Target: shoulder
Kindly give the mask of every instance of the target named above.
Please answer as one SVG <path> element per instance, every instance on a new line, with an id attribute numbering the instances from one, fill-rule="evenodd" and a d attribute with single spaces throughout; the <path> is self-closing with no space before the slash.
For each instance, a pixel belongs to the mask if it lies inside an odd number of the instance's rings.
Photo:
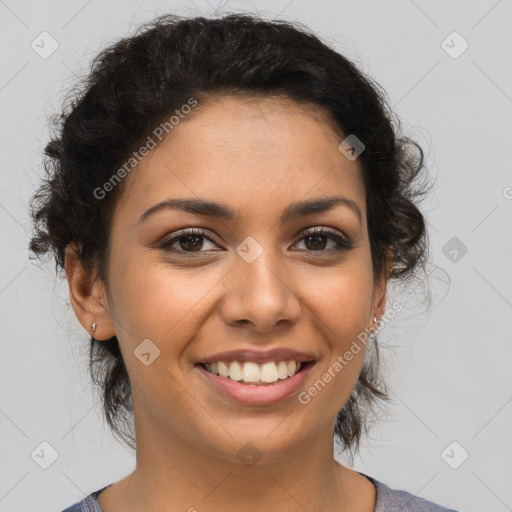
<path id="1" fill-rule="evenodd" d="M 99 494 L 105 489 L 111 485 L 111 484 L 93 492 L 86 497 L 81 501 L 74 504 L 62 511 L 63 512 L 103 512 L 103 511 L 99 504 L 98 499 Z"/>
<path id="2" fill-rule="evenodd" d="M 376 488 L 377 493 L 375 512 L 460 512 L 456 510 L 444 507 L 436 503 L 424 499 L 402 490 L 395 490 L 367 475 L 360 473 L 373 483 Z"/>

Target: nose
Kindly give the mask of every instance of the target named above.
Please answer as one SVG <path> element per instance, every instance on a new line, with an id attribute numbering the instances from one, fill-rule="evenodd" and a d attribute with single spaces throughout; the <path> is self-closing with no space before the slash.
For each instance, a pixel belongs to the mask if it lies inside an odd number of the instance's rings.
<path id="1" fill-rule="evenodd" d="M 264 250 L 260 256 L 250 263 L 237 255 L 235 257 L 234 267 L 227 277 L 225 284 L 225 295 L 221 307 L 221 315 L 225 323 L 231 326 L 248 328 L 254 332 L 267 333 L 278 325 L 291 324 L 297 323 L 301 313 L 301 307 L 299 299 L 294 290 L 297 283 L 290 282 L 289 273 L 284 271 L 281 262 L 270 254 L 270 250 Z"/>

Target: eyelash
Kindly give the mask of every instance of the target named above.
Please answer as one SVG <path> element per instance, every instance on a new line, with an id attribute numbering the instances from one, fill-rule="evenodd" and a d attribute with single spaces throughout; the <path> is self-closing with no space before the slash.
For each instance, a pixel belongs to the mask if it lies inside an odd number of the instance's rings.
<path id="1" fill-rule="evenodd" d="M 320 253 L 332 254 L 334 252 L 345 250 L 350 250 L 354 248 L 353 243 L 349 240 L 347 240 L 340 236 L 337 231 L 322 227 L 316 227 L 302 233 L 302 236 L 294 245 L 309 237 L 316 235 L 324 235 L 337 243 L 338 247 L 325 250 L 311 250 L 307 252 L 319 254 Z M 186 236 L 200 236 L 205 238 L 215 244 L 214 240 L 208 236 L 207 232 L 198 228 L 188 228 L 178 232 L 170 238 L 164 241 L 159 247 L 170 252 L 185 254 L 190 257 L 200 256 L 210 251 L 186 251 L 173 249 L 170 247 L 181 239 Z"/>

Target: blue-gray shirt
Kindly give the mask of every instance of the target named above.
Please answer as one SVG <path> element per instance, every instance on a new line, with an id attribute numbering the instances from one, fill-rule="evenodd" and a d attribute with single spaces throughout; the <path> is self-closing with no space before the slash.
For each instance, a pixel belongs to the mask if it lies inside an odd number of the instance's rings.
<path id="1" fill-rule="evenodd" d="M 435 503 L 413 495 L 405 491 L 391 489 L 391 488 L 367 475 L 360 473 L 371 481 L 376 488 L 376 506 L 373 512 L 459 512 L 455 510 L 443 507 Z M 93 492 L 81 501 L 61 512 L 104 512 L 98 502 L 98 496 L 101 492 L 112 484 Z"/>

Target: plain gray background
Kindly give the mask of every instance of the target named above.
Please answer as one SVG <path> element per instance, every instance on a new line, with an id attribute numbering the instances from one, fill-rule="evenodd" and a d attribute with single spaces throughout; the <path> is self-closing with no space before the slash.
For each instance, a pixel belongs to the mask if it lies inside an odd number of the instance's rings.
<path id="1" fill-rule="evenodd" d="M 0 511 L 58 512 L 96 489 L 125 477 L 134 467 L 134 455 L 114 439 L 103 421 L 86 371 L 88 339 L 69 306 L 67 284 L 54 278 L 53 265 L 45 259 L 42 269 L 28 261 L 29 219 L 26 206 L 41 176 L 41 154 L 48 137 L 46 116 L 57 111 L 68 87 L 105 43 L 126 35 L 140 23 L 165 12 L 207 16 L 228 11 L 260 12 L 266 17 L 301 21 L 354 61 L 384 87 L 405 128 L 426 150 L 431 176 L 437 176 L 436 191 L 423 206 L 429 222 L 431 241 L 431 261 L 440 267 L 429 276 L 434 303 L 427 313 L 414 292 L 401 299 L 409 305 L 381 333 L 387 378 L 394 402 L 366 441 L 353 467 L 389 485 L 466 512 L 512 510 L 512 388 L 511 383 L 512 221 L 512 69 L 512 1 L 326 1 L 284 0 L 223 3 L 159 1 L 0 1 L 1 69 L 0 73 L 1 135 L 0 225 L 1 229 L 0 291 L 1 368 L 0 373 Z M 30 46 L 41 39 L 40 32 L 48 32 L 59 47 L 45 59 Z M 37 453 L 51 453 L 48 442 L 58 455 L 46 470 L 37 463 Z M 45 49 L 51 49 L 51 39 L 45 39 Z M 398 289 L 388 300 L 399 297 Z"/>

